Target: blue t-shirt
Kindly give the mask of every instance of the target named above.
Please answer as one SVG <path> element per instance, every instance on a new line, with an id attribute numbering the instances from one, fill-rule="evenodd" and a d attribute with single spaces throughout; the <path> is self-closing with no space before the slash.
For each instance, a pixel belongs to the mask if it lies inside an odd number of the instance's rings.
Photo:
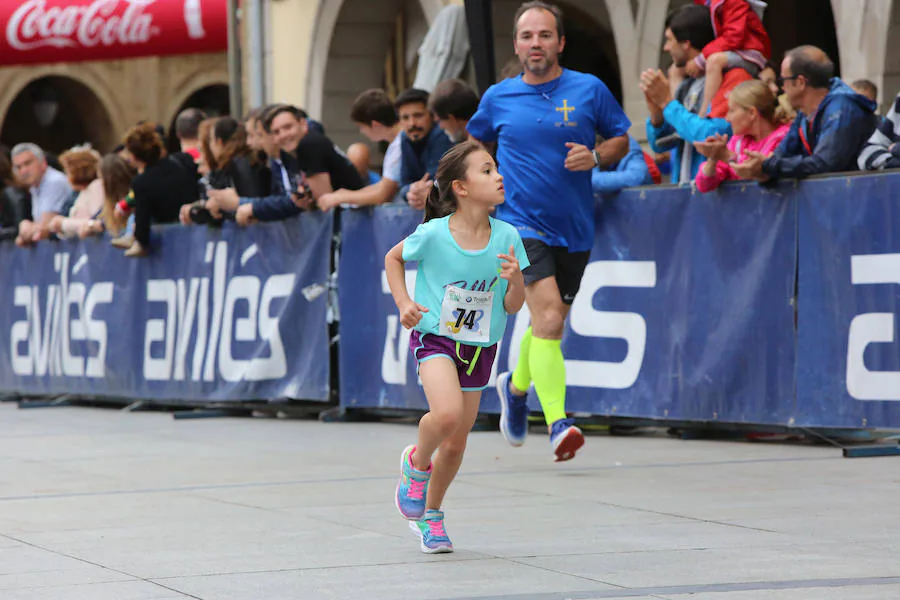
<path id="1" fill-rule="evenodd" d="M 515 226 L 523 238 L 539 238 L 550 246 L 562 246 L 573 252 L 589 251 L 594 245 L 594 202 L 590 171 L 570 172 L 565 167 L 565 158 L 569 151 L 565 144 L 572 141 L 594 149 L 597 133 L 606 139 L 626 135 L 631 123 L 604 83 L 593 75 L 565 69 L 558 79 L 536 86 L 525 84 L 521 75 L 493 85 L 482 97 L 477 112 L 467 124 L 468 132 L 479 141 L 498 142 L 499 171 L 505 176 L 506 201 L 497 208 L 497 217 Z"/>
<path id="2" fill-rule="evenodd" d="M 503 222 L 490 217 L 491 231 L 490 240 L 485 248 L 475 251 L 463 250 L 451 235 L 448 216 L 422 223 L 411 235 L 404 240 L 402 257 L 405 262 L 418 261 L 414 300 L 429 309 L 414 329 L 423 333 L 439 335 L 439 320 L 446 286 L 450 285 L 467 290 L 494 292 L 491 315 L 490 334 L 488 343 L 468 343 L 475 346 L 490 346 L 501 340 L 506 326 L 507 316 L 503 304 L 508 285 L 507 281 L 499 277 L 502 260 L 496 255 L 509 253 L 510 245 L 514 247 L 515 255 L 522 270 L 530 265 L 520 237 L 515 228 Z"/>

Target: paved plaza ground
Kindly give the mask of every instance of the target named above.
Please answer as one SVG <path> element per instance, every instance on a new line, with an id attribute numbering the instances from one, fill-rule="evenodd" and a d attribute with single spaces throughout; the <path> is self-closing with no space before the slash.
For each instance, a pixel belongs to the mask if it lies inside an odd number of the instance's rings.
<path id="1" fill-rule="evenodd" d="M 414 440 L 415 428 L 407 423 L 322 423 L 311 420 L 262 418 L 177 420 L 162 412 L 127 413 L 112 409 L 64 407 L 25 410 L 0 403 L 0 597 L 4 600 L 109 600 L 454 599 L 863 600 L 900 599 L 900 457 L 846 459 L 831 446 L 730 441 L 682 441 L 659 433 L 635 437 L 590 436 L 583 452 L 572 462 L 553 465 L 546 437 L 534 432 L 522 449 L 507 448 L 498 432 L 473 432 L 462 473 L 446 499 L 446 526 L 457 550 L 454 554 L 425 556 L 392 502 L 401 449 Z"/>

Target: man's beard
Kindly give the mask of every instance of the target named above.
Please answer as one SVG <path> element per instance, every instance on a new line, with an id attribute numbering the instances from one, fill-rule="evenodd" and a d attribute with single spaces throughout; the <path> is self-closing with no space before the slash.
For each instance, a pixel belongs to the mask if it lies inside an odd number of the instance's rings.
<path id="1" fill-rule="evenodd" d="M 539 77 L 545 75 L 550 72 L 552 68 L 556 65 L 556 61 L 551 61 L 550 57 L 544 56 L 539 62 L 535 63 L 531 61 L 531 57 L 527 57 L 523 62 L 523 68 L 532 74 Z"/>
<path id="2" fill-rule="evenodd" d="M 414 142 L 419 141 L 423 138 L 425 133 L 423 129 L 416 128 L 412 128 L 407 131 L 407 136 L 410 140 Z"/>

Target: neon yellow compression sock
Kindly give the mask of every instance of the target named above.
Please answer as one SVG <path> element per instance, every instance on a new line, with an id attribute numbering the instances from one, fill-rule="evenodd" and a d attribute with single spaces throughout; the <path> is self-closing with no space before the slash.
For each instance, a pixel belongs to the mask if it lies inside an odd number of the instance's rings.
<path id="1" fill-rule="evenodd" d="M 566 388 L 565 365 L 560 340 L 542 339 L 533 336 L 530 343 L 529 358 L 531 376 L 548 425 L 560 419 L 566 418 L 565 407 L 565 396 Z"/>
<path id="2" fill-rule="evenodd" d="M 514 387 L 521 392 L 526 393 L 531 384 L 530 353 L 530 349 L 532 337 L 532 328 L 528 326 L 520 344 L 520 350 L 516 366 L 511 377 L 511 381 Z"/>

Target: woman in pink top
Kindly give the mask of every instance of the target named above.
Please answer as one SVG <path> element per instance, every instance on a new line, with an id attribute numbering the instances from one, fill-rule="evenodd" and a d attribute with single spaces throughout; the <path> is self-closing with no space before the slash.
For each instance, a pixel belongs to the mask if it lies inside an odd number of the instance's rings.
<path id="1" fill-rule="evenodd" d="M 729 96 L 729 111 L 726 118 L 731 125 L 734 134 L 729 141 L 725 134 L 708 138 L 705 142 L 694 142 L 695 149 L 708 159 L 699 169 L 695 182 L 699 191 L 706 192 L 716 189 L 722 181 L 741 179 L 729 163 L 741 164 L 747 157 L 746 151 L 758 152 L 766 156 L 771 154 L 789 131 L 790 115 L 781 105 L 767 85 L 760 80 L 749 80 L 735 87 Z"/>

